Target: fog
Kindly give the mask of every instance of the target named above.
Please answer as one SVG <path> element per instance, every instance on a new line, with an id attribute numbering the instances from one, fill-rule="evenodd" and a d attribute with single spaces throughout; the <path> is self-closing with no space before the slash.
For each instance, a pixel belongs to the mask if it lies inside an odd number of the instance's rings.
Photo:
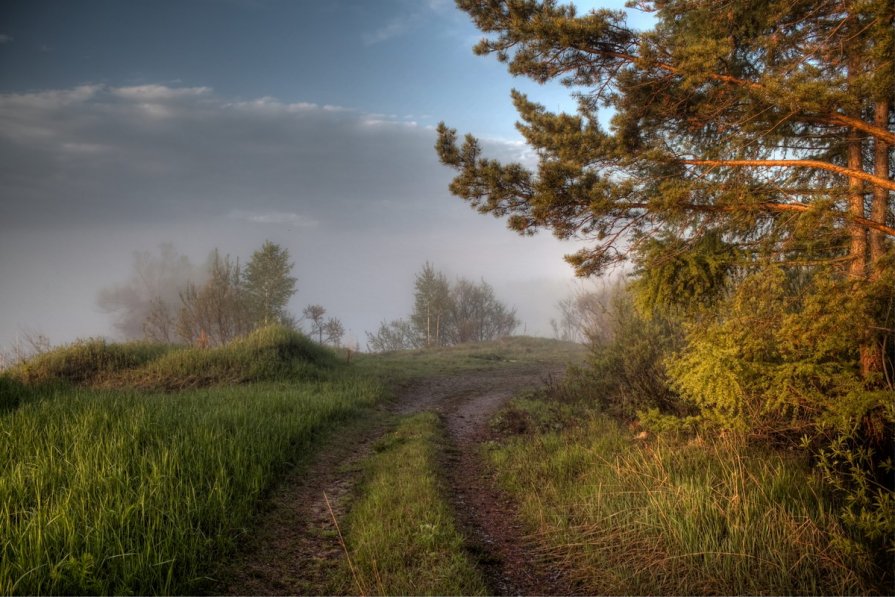
<path id="1" fill-rule="evenodd" d="M 42 332 L 55 344 L 87 336 L 114 336 L 111 319 L 95 303 L 100 289 L 124 283 L 131 273 L 134 251 L 154 251 L 165 241 L 200 264 L 213 248 L 244 260 L 267 239 L 289 250 L 299 285 L 289 309 L 297 315 L 306 304 L 319 303 L 343 322 L 349 336 L 361 340 L 383 320 L 407 316 L 411 307 L 414 275 L 427 259 L 449 275 L 488 280 L 501 300 L 517 308 L 521 333 L 551 335 L 549 319 L 556 316 L 555 303 L 570 291 L 573 275 L 561 256 L 576 249 L 545 234 L 525 239 L 506 229 L 502 222 L 477 214 L 446 190 L 452 173 L 437 162 L 434 129 L 411 118 L 368 113 L 336 106 L 262 98 L 228 98 L 209 88 L 154 84 L 137 86 L 84 85 L 67 89 L 0 95 L 0 175 L 3 197 L 0 209 L 0 345 L 9 346 L 21 331 Z M 527 161 L 526 147 L 514 142 L 485 140 L 491 156 Z"/>

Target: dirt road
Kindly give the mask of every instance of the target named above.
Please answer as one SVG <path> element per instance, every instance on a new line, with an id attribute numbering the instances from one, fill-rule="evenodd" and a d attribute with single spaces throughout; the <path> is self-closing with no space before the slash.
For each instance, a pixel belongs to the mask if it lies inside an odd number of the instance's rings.
<path id="1" fill-rule="evenodd" d="M 473 559 L 479 564 L 490 591 L 495 594 L 565 594 L 569 592 L 559 576 L 538 564 L 538 558 L 522 531 L 513 506 L 502 494 L 488 474 L 479 447 L 489 437 L 488 420 L 514 393 L 543 384 L 549 377 L 561 375 L 561 367 L 529 365 L 426 378 L 399 389 L 396 401 L 382 407 L 391 414 L 400 416 L 429 411 L 439 414 L 447 431 L 448 447 L 442 456 L 444 474 L 459 527 L 464 534 Z M 339 520 L 344 519 L 350 494 L 358 478 L 358 466 L 376 441 L 387 429 L 386 423 L 359 422 L 328 440 L 308 467 L 287 477 L 272 495 L 256 529 L 247 538 L 235 558 L 215 573 L 213 592 L 225 594 L 325 594 L 339 590 L 327 583 L 337 569 L 343 556 L 332 514 Z"/>

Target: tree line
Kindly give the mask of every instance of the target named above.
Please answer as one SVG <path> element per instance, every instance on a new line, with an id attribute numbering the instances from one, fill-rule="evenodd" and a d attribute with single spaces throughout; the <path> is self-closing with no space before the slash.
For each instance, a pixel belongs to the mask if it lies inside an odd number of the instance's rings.
<path id="1" fill-rule="evenodd" d="M 203 266 L 195 266 L 186 256 L 179 254 L 170 243 L 161 245 L 157 256 L 147 252 L 135 253 L 133 273 L 127 284 L 99 291 L 98 304 L 103 310 L 115 316 L 114 326 L 125 338 L 206 346 L 222 345 L 259 327 L 275 324 L 300 329 L 303 320 L 296 319 L 287 309 L 288 302 L 296 293 L 297 279 L 291 275 L 294 264 L 290 262 L 288 250 L 267 240 L 244 265 L 214 248 Z M 310 334 L 321 343 L 340 345 L 345 329 L 340 320 L 333 317 L 325 318 L 326 309 L 319 305 L 309 305 L 302 313 L 311 326 Z"/>
<path id="2" fill-rule="evenodd" d="M 414 284 L 414 308 L 409 318 L 382 322 L 375 333 L 367 332 L 368 345 L 371 351 L 380 352 L 416 348 L 447 346 L 472 342 L 483 342 L 510 335 L 520 325 L 515 311 L 497 299 L 491 286 L 483 280 L 477 284 L 463 277 L 450 284 L 444 273 L 437 271 L 433 265 L 427 262 L 416 276 Z"/>

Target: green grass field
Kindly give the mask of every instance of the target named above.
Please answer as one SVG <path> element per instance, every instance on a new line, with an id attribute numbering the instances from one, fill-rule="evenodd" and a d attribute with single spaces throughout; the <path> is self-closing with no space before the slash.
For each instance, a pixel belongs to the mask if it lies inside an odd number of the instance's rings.
<path id="1" fill-rule="evenodd" d="M 70 370 L 71 353 L 83 358 L 83 346 L 73 346 L 30 363 L 26 377 L 14 370 L 3 386 L 9 407 L 0 422 L 0 594 L 189 593 L 201 587 L 208 562 L 232 548 L 235 540 L 250 520 L 262 495 L 286 467 L 301 461 L 313 449 L 317 436 L 382 399 L 384 389 L 376 380 L 333 371 L 335 358 L 325 350 L 303 351 L 304 338 L 269 329 L 233 346 L 209 352 L 184 349 L 156 352 L 156 360 L 118 360 L 119 365 L 93 367 L 104 374 L 63 378 L 55 372 Z M 210 387 L 166 393 L 128 389 L 105 390 L 83 387 L 98 380 L 103 385 L 116 378 L 150 380 L 149 387 L 170 387 L 178 377 L 188 386 Z M 229 383 L 235 378 L 269 380 L 240 385 Z M 102 361 L 112 351 L 90 348 Z M 24 378 L 39 384 L 31 389 L 15 380 Z"/>
<path id="2" fill-rule="evenodd" d="M 449 347 L 441 347 L 377 354 L 358 354 L 354 360 L 357 371 L 391 380 L 400 381 L 422 376 L 451 374 L 506 366 L 547 365 L 562 366 L 583 360 L 585 353 L 584 346 L 550 339 L 520 336 L 506 338 L 491 342 Z"/>
<path id="3" fill-rule="evenodd" d="M 362 416 L 388 417 L 370 407 L 389 397 L 389 384 L 419 377 L 514 366 L 555 365 L 582 357 L 582 348 L 548 340 L 517 338 L 478 346 L 359 356 L 351 363 L 289 331 L 271 327 L 222 348 L 208 350 L 88 341 L 62 348 L 0 375 L 0 594 L 177 594 L 202 592 L 214 563 L 229 555 L 252 524 L 267 493 L 286 471 L 307 461 L 325 437 Z M 517 400 L 493 422 L 502 440 L 488 445 L 485 455 L 520 508 L 530 533 L 538 539 L 544 556 L 588 593 L 862 594 L 887 591 L 871 556 L 843 532 L 832 503 L 804 462 L 787 453 L 747 449 L 721 437 L 702 441 L 636 440 L 630 431 L 581 402 L 544 393 Z M 385 594 L 484 593 L 481 575 L 469 561 L 442 486 L 437 455 L 443 447 L 438 419 L 427 413 L 397 421 L 362 468 L 359 487 L 343 526 L 351 568 L 346 566 L 340 591 Z"/>

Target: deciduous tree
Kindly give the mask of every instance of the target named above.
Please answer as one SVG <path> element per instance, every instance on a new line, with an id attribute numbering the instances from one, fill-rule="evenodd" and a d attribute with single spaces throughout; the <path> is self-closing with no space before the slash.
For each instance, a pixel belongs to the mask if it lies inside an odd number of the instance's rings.
<path id="1" fill-rule="evenodd" d="M 414 310 L 411 316 L 411 321 L 418 335 L 425 340 L 425 346 L 439 346 L 443 344 L 445 332 L 444 325 L 445 319 L 451 308 L 450 286 L 445 275 L 441 272 L 437 272 L 431 263 L 427 262 L 417 275 L 415 281 Z"/>
<path id="2" fill-rule="evenodd" d="M 319 343 L 323 344 L 323 337 L 325 330 L 325 322 L 324 317 L 326 313 L 326 309 L 322 306 L 317 304 L 313 304 L 307 306 L 303 311 L 303 316 L 311 322 L 311 334 L 312 336 L 316 335 Z"/>
<path id="3" fill-rule="evenodd" d="M 285 308 L 289 300 L 296 292 L 296 278 L 290 275 L 294 265 L 289 261 L 289 254 L 287 250 L 269 241 L 265 241 L 261 248 L 254 252 L 246 266 L 244 275 L 246 288 L 254 315 L 259 325 L 285 322 L 289 318 Z"/>

